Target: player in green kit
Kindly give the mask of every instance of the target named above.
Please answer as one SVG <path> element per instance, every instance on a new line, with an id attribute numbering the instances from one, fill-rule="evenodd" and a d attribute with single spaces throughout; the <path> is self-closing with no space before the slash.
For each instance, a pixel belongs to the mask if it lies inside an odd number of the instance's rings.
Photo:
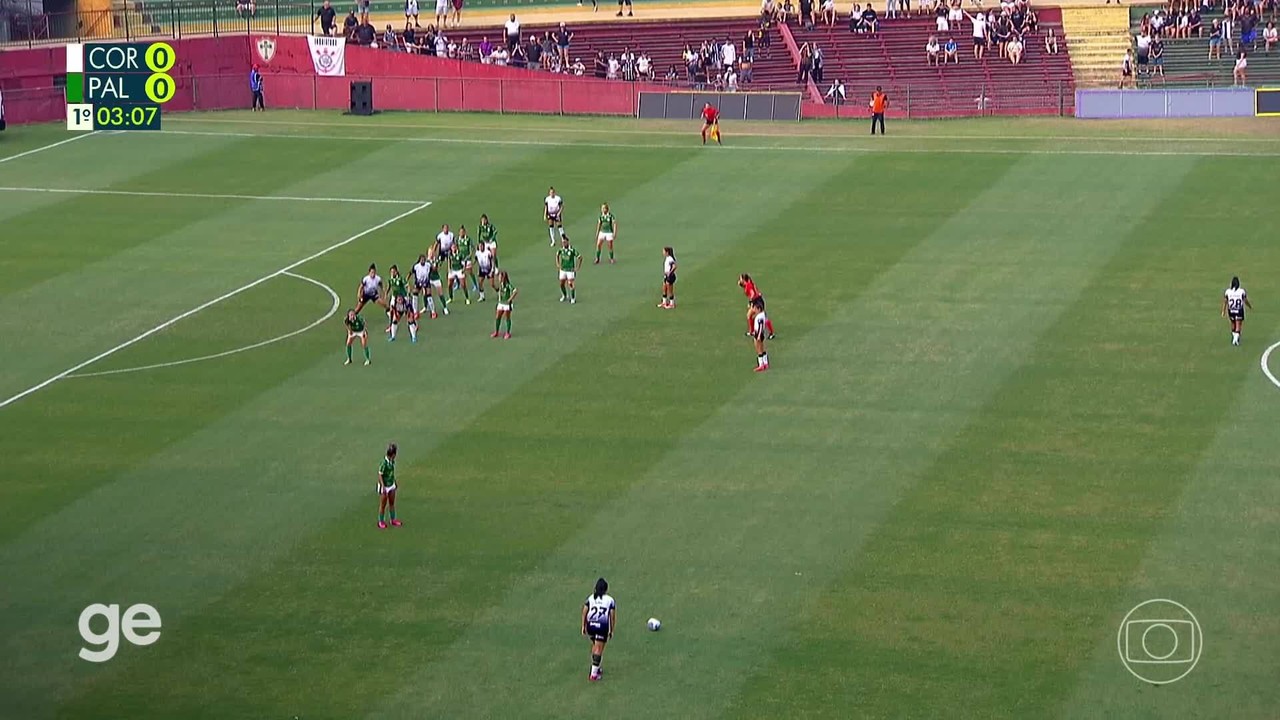
<path id="1" fill-rule="evenodd" d="M 503 339 L 511 339 L 511 314 L 514 300 L 519 292 L 511 281 L 506 271 L 499 271 L 497 275 L 498 289 L 498 301 L 496 306 L 495 323 L 495 329 L 491 336 L 493 338 L 499 337 L 499 330 L 503 319 L 506 318 L 506 331 Z"/>
<path id="2" fill-rule="evenodd" d="M 377 488 L 379 495 L 378 529 L 385 529 L 389 526 L 386 521 L 389 509 L 390 526 L 399 527 L 403 524 L 396 517 L 395 502 L 397 487 L 395 477 L 395 462 L 397 451 L 397 445 L 392 443 L 388 447 L 384 458 L 378 467 L 378 481 Z"/>
<path id="3" fill-rule="evenodd" d="M 417 328 L 417 315 L 411 303 L 408 279 L 400 274 L 396 265 L 392 265 L 390 269 L 390 295 L 391 323 L 388 329 L 389 341 L 395 341 L 399 322 L 402 317 L 407 317 L 412 342 L 416 344 Z"/>
<path id="4" fill-rule="evenodd" d="M 580 269 L 583 259 L 576 249 L 571 246 L 569 237 L 563 234 L 561 247 L 557 250 L 556 262 L 559 273 L 560 288 L 562 295 L 559 302 L 564 302 L 567 298 L 572 304 L 576 304 L 576 289 L 575 284 L 576 274 Z"/>
<path id="5" fill-rule="evenodd" d="M 368 343 L 367 332 L 363 318 L 353 309 L 349 309 L 343 321 L 347 331 L 346 348 L 346 359 L 344 366 L 352 363 L 352 347 L 355 339 L 359 337 L 364 353 L 366 366 L 370 364 L 370 354 Z"/>
<path id="6" fill-rule="evenodd" d="M 614 242 L 617 231 L 617 223 L 607 203 L 601 206 L 601 210 L 597 225 L 597 235 L 595 264 L 600 264 L 603 243 L 608 243 L 610 264 L 615 264 L 614 251 Z"/>
<path id="7" fill-rule="evenodd" d="M 475 245 L 468 235 L 465 226 L 460 226 L 458 236 L 449 257 L 448 288 L 449 298 L 452 302 L 455 284 L 463 290 L 467 305 L 470 305 L 470 295 L 467 283 L 467 276 L 471 266 L 471 260 Z"/>
<path id="8" fill-rule="evenodd" d="M 441 250 L 437 240 L 427 254 L 429 267 L 428 276 L 428 284 L 430 289 L 428 295 L 428 301 L 430 309 L 430 318 L 435 319 L 437 315 L 434 309 L 434 304 L 431 300 L 432 295 L 439 299 L 442 310 L 445 315 L 449 314 L 447 303 L 442 287 L 439 271 Z"/>

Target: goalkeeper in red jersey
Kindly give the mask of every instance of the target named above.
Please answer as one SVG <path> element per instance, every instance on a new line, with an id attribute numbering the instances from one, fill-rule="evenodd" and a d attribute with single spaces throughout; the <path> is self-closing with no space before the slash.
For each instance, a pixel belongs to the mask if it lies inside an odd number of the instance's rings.
<path id="1" fill-rule="evenodd" d="M 717 145 L 721 145 L 721 135 L 718 123 L 719 117 L 719 110 L 708 102 L 702 110 L 702 116 L 704 123 L 701 130 L 702 142 L 705 146 L 709 134 L 716 141 Z"/>

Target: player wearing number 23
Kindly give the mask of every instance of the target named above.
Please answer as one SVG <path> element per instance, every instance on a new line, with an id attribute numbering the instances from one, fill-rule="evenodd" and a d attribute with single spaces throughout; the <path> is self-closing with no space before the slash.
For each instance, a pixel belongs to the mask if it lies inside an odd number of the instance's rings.
<path id="1" fill-rule="evenodd" d="M 605 645 L 612 638 L 616 620 L 616 604 L 613 598 L 607 594 L 608 584 L 604 578 L 599 578 L 596 582 L 594 591 L 586 600 L 583 607 L 581 629 L 583 635 L 591 640 L 591 668 L 589 680 L 596 681 L 601 678 L 601 660 Z"/>

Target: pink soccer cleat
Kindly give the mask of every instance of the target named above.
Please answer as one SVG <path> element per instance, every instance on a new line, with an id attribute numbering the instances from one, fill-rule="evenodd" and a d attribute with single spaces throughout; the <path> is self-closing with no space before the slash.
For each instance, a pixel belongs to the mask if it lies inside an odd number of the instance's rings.
<path id="1" fill-rule="evenodd" d="M 401 527 L 403 523 L 399 520 L 397 519 L 393 519 L 390 523 L 392 527 Z"/>
<path id="2" fill-rule="evenodd" d="M 507 332 L 508 333 L 504 333 L 503 338 L 507 340 L 511 339 L 512 336 L 511 333 Z"/>
<path id="3" fill-rule="evenodd" d="M 768 370 L 768 366 L 766 365 L 761 365 L 763 366 L 758 366 L 755 368 L 755 372 L 764 372 Z"/>
<path id="4" fill-rule="evenodd" d="M 591 673 L 589 676 L 589 681 L 594 682 L 598 681 L 601 679 L 599 674 L 595 673 Z"/>
<path id="5" fill-rule="evenodd" d="M 388 527 L 386 523 L 382 521 L 379 521 L 377 525 L 379 529 L 384 530 Z"/>
<path id="6" fill-rule="evenodd" d="M 496 331 L 491 334 L 491 338 L 498 338 L 500 335 L 500 333 Z"/>

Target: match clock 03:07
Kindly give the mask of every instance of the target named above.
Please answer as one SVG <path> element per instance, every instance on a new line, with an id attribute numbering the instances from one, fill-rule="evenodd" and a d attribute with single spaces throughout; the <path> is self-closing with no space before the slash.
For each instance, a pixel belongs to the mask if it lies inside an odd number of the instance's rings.
<path id="1" fill-rule="evenodd" d="M 78 110 L 82 115 L 86 110 L 91 114 L 91 118 L 77 118 L 82 123 L 92 122 L 94 130 L 161 130 L 161 108 L 157 105 L 149 104 L 147 105 L 98 105 Z"/>

